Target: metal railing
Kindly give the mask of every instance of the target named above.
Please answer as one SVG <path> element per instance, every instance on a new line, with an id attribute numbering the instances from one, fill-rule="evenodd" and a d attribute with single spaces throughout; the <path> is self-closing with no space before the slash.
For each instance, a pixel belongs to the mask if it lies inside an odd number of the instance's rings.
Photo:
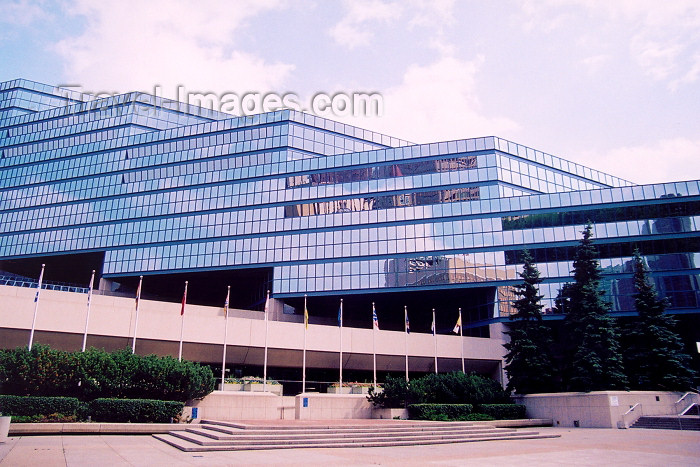
<path id="1" fill-rule="evenodd" d="M 643 414 L 642 405 L 641 403 L 636 403 L 628 409 L 621 417 L 621 419 L 618 423 L 618 428 L 623 429 L 627 429 L 632 424 L 638 420 Z"/>
<path id="2" fill-rule="evenodd" d="M 700 395 L 696 392 L 691 391 L 687 392 L 674 403 L 674 409 L 677 415 L 682 415 L 690 409 L 694 405 L 700 402 Z M 692 401 L 686 405 L 681 403 L 685 400 L 690 398 L 687 396 L 694 396 Z M 679 403 L 681 408 L 679 411 Z"/>
<path id="3" fill-rule="evenodd" d="M 10 275 L 0 275 L 0 285 L 4 285 L 28 288 L 37 288 L 38 284 L 38 281 L 33 279 Z M 87 293 L 89 288 L 76 285 L 58 282 L 44 280 L 42 283 L 42 289 L 47 290 L 54 290 L 81 293 Z"/>

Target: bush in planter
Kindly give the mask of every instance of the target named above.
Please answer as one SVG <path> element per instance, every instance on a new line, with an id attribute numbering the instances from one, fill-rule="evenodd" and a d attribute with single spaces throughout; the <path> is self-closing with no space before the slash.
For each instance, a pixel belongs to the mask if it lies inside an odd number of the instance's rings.
<path id="1" fill-rule="evenodd" d="M 97 399 L 89 403 L 89 411 L 94 421 L 103 422 L 160 423 L 168 423 L 180 416 L 184 406 L 184 402 L 141 399 Z"/>
<path id="2" fill-rule="evenodd" d="M 469 403 L 473 404 L 502 403 L 510 402 L 510 397 L 495 380 L 476 374 L 466 374 L 459 372 L 438 374 L 431 374 L 412 380 L 407 384 L 403 378 L 395 378 L 388 376 L 381 394 L 371 394 L 368 399 L 376 406 L 391 407 L 404 407 L 404 401 L 408 404 L 432 403 L 437 404 L 460 404 Z"/>
<path id="3" fill-rule="evenodd" d="M 470 403 L 474 404 L 485 403 L 505 403 L 510 401 L 510 397 L 495 380 L 474 373 L 466 374 L 459 372 L 438 374 L 430 374 L 410 382 L 408 399 L 410 403 L 426 403 L 455 404 Z"/>
<path id="4" fill-rule="evenodd" d="M 405 379 L 400 377 L 394 378 L 389 375 L 388 374 L 381 391 L 376 392 L 373 386 L 368 388 L 368 393 L 367 400 L 372 403 L 375 407 L 392 408 L 404 408 L 406 403 L 406 398 L 408 394 L 409 386 Z"/>
<path id="5" fill-rule="evenodd" d="M 4 415 L 21 416 L 45 416 L 53 414 L 67 416 L 78 416 L 81 412 L 81 404 L 77 398 L 67 397 L 28 397 L 9 395 L 0 395 L 0 410 Z"/>
<path id="6" fill-rule="evenodd" d="M 514 404 L 477 404 L 474 408 L 474 412 L 488 415 L 497 420 L 505 420 L 522 419 L 526 418 L 526 408 L 524 405 Z"/>

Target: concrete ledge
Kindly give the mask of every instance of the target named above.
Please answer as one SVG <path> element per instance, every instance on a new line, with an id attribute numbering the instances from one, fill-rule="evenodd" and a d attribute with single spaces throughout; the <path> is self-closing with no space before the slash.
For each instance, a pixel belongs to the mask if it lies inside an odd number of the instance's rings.
<path id="1" fill-rule="evenodd" d="M 549 427 L 553 426 L 553 419 L 539 418 L 537 419 L 533 418 L 531 419 L 500 420 L 486 421 L 480 421 L 468 422 L 477 425 L 482 425 L 493 426 L 499 428 L 509 428 L 532 427 Z"/>
<path id="2" fill-rule="evenodd" d="M 151 423 L 11 423 L 9 433 L 11 436 L 56 434 L 144 434 L 167 433 L 171 431 L 181 431 L 191 426 L 187 424 Z"/>

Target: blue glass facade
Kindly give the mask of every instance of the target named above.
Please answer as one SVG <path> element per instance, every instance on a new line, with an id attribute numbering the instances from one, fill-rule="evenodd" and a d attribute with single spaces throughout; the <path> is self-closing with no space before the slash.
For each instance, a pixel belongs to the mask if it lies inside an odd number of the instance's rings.
<path id="1" fill-rule="evenodd" d="M 646 258 L 661 292 L 668 296 L 675 312 L 698 312 L 700 269 L 700 181 L 693 181 L 642 186 L 494 136 L 420 145 L 291 110 L 240 118 L 135 93 L 86 102 L 70 92 L 20 79 L 0 84 L 0 271 L 34 258 L 86 254 L 99 255 L 102 278 L 119 284 L 140 275 L 157 277 L 251 269 L 267 271 L 258 288 L 270 288 L 274 297 L 293 304 L 301 296 L 338 297 L 358 294 L 390 297 L 410 291 L 457 291 L 473 327 L 511 314 L 512 285 L 518 282 L 520 250 L 530 248 L 543 275 L 546 310 L 551 311 L 557 291 L 571 276 L 573 248 L 585 223 L 592 220 L 613 310 L 622 313 L 632 310 L 630 260 L 636 246 Z"/>

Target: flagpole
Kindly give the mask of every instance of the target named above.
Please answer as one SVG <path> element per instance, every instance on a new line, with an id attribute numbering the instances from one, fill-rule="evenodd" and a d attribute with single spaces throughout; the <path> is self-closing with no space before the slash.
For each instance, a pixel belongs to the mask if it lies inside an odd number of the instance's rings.
<path id="1" fill-rule="evenodd" d="M 376 303 L 372 302 L 373 318 L 372 347 L 373 345 L 373 386 L 376 393 L 377 385 L 376 362 L 376 331 L 378 328 L 376 313 L 375 304 Z"/>
<path id="2" fill-rule="evenodd" d="M 463 335 L 462 327 L 463 329 L 462 320 L 462 311 L 460 306 L 459 310 L 460 334 L 460 344 L 461 354 L 462 372 L 465 373 L 464 348 Z"/>
<path id="3" fill-rule="evenodd" d="M 267 374 L 268 350 L 268 336 L 269 324 L 268 315 L 269 301 L 270 291 L 268 290 L 265 304 L 264 313 L 265 327 L 264 350 L 264 365 L 263 388 L 263 392 L 266 392 Z"/>
<path id="4" fill-rule="evenodd" d="M 32 348 L 35 329 L 35 325 L 38 311 L 39 298 L 44 274 L 45 264 L 42 264 L 38 285 L 37 290 L 34 301 L 35 303 L 33 318 L 28 345 L 28 349 L 30 352 Z"/>
<path id="5" fill-rule="evenodd" d="M 437 342 L 436 325 L 435 314 L 435 310 L 433 307 L 432 312 L 433 320 L 433 324 L 432 328 L 434 339 L 434 360 L 435 372 L 437 375 L 438 371 L 437 348 Z"/>
<path id="6" fill-rule="evenodd" d="M 344 387 L 343 386 L 343 332 L 342 328 L 343 322 L 343 300 L 341 297 L 340 301 L 339 324 L 340 335 L 339 370 L 339 380 L 340 388 Z M 339 393 L 343 394 L 342 393 L 342 388 Z"/>
<path id="7" fill-rule="evenodd" d="M 407 383 L 409 380 L 409 372 L 408 351 L 408 336 L 409 330 L 408 325 L 407 306 L 404 306 L 405 318 L 405 378 Z"/>
<path id="8" fill-rule="evenodd" d="M 85 352 L 86 348 L 86 344 L 88 331 L 88 326 L 90 314 L 91 306 L 91 298 L 94 284 L 95 270 L 92 270 L 92 273 L 90 281 L 87 302 L 87 309 L 85 325 L 83 340 L 82 345 L 82 352 Z"/>
<path id="9" fill-rule="evenodd" d="M 135 315 L 136 313 L 135 319 L 134 332 L 132 344 L 132 353 L 135 354 L 135 347 L 137 334 L 137 330 L 139 317 L 139 308 L 141 292 L 143 276 L 140 276 L 139 280 L 139 284 L 137 289 L 136 302 Z"/>
<path id="10" fill-rule="evenodd" d="M 304 333 L 303 356 L 303 366 L 302 371 L 303 369 L 302 380 L 302 393 L 305 393 L 306 385 L 306 358 L 307 336 L 308 319 L 307 302 L 307 296 L 305 293 L 304 298 Z"/>
<path id="11" fill-rule="evenodd" d="M 185 288 L 182 301 L 181 316 L 181 329 L 179 347 L 179 351 L 178 360 L 181 361 L 182 359 L 183 337 L 184 331 L 184 314 L 186 302 L 187 291 L 188 285 L 188 281 L 185 281 Z"/>
<path id="12" fill-rule="evenodd" d="M 228 324 L 228 312 L 230 292 L 230 286 L 228 286 L 226 298 L 224 306 L 225 324 L 225 329 L 223 345 L 222 367 L 221 374 L 221 390 L 224 390 L 225 377 L 226 359 L 227 344 Z"/>

